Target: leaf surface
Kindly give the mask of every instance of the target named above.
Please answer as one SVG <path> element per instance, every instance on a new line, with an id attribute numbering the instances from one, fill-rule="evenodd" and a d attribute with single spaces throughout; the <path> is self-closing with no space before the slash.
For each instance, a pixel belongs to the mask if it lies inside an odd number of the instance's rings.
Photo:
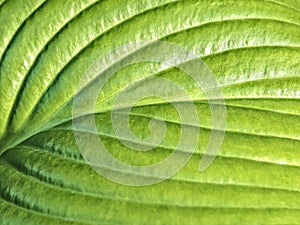
<path id="1" fill-rule="evenodd" d="M 183 1 L 161 0 L 140 0 L 112 1 L 80 0 L 76 1 L 4 0 L 0 2 L 0 161 L 0 224 L 187 224 L 300 224 L 300 47 L 300 5 L 298 0 L 227 0 L 187 0 Z M 190 132 L 201 129 L 196 151 L 183 169 L 167 180 L 150 186 L 133 187 L 115 183 L 98 174 L 85 160 L 76 143 L 72 121 L 73 100 L 83 75 L 96 59 L 116 48 L 131 42 L 147 41 L 154 42 L 158 40 L 176 44 L 192 51 L 200 57 L 211 70 L 223 94 L 227 112 L 225 136 L 219 154 L 209 168 L 200 173 L 198 169 L 212 130 L 211 110 L 204 92 L 182 71 L 175 67 L 167 68 L 156 62 L 142 62 L 129 65 L 116 72 L 105 84 L 96 102 L 95 117 L 98 135 L 109 152 L 120 161 L 133 165 L 144 166 L 155 164 L 165 159 L 175 151 L 181 130 L 180 117 L 172 105 L 157 98 L 143 99 L 130 110 L 130 126 L 133 132 L 141 141 L 120 139 L 115 133 L 111 121 L 111 113 L 116 96 L 132 84 L 152 85 L 148 77 L 166 78 L 181 85 L 191 97 L 198 113 L 200 124 L 184 124 Z M 143 147 L 143 139 L 152 134 L 148 128 L 150 121 L 164 121 L 167 128 L 165 139 L 151 151 L 144 152 L 134 151 L 121 142 L 128 141 Z M 84 124 L 89 124 L 91 120 L 89 111 L 77 119 Z M 77 129 L 84 135 L 88 135 L 91 130 Z M 222 108 L 216 98 L 213 106 Z M 94 149 L 93 142 L 87 147 Z M 126 176 L 124 171 L 115 171 Z M 131 56 L 124 54 L 123 59 Z M 105 169 L 114 170 L 113 166 Z M 184 155 L 185 149 L 180 149 Z"/>

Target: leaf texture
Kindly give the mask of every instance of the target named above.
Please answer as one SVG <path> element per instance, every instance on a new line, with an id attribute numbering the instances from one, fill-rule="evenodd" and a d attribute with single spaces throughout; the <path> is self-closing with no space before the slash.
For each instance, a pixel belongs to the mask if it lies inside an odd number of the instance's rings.
<path id="1" fill-rule="evenodd" d="M 300 224 L 300 62 L 300 4 L 298 0 L 227 0 L 186 0 L 182 1 L 164 0 L 101 0 L 62 1 L 58 0 L 2 0 L 0 4 L 0 159 L 0 224 L 152 224 Z M 133 133 L 141 139 L 150 135 L 148 125 L 150 121 L 165 121 L 167 133 L 161 144 L 148 152 L 138 152 L 124 146 L 113 130 L 110 114 L 117 95 L 128 86 L 141 80 L 147 85 L 147 78 L 155 76 L 169 79 L 181 85 L 191 97 L 199 115 L 200 125 L 185 124 L 190 131 L 200 128 L 201 132 L 196 150 L 185 167 L 169 179 L 157 184 L 143 187 L 134 187 L 118 184 L 108 180 L 93 170 L 83 157 L 77 146 L 72 125 L 72 105 L 77 88 L 84 73 L 97 58 L 113 49 L 130 42 L 147 41 L 154 42 L 158 40 L 170 42 L 189 49 L 200 56 L 213 73 L 223 93 L 227 114 L 225 136 L 220 152 L 210 167 L 201 173 L 198 169 L 200 160 L 210 137 L 212 127 L 210 107 L 203 91 L 182 71 L 174 67 L 166 69 L 156 62 L 143 62 L 130 65 L 116 72 L 104 86 L 97 100 L 95 120 L 99 137 L 112 155 L 121 161 L 132 165 L 145 166 L 160 162 L 174 152 L 181 130 L 181 121 L 173 106 L 155 98 L 138 102 L 130 112 L 130 123 Z M 87 113 L 78 119 L 83 123 L 89 123 L 91 116 Z M 223 106 L 215 100 L 214 104 L 217 108 Z M 89 130 L 76 130 L 87 135 Z"/>

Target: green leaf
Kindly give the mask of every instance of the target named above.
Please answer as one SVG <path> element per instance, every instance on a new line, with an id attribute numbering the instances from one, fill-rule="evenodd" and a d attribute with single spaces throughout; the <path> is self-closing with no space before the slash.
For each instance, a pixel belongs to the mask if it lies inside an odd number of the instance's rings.
<path id="1" fill-rule="evenodd" d="M 186 0 L 182 1 L 160 0 L 101 0 L 88 0 L 64 1 L 58 0 L 0 0 L 0 224 L 170 224 L 300 224 L 300 43 L 300 0 Z M 76 119 L 83 127 L 74 127 L 74 99 L 86 73 L 98 58 L 125 44 L 145 41 L 150 42 L 163 41 L 192 51 L 205 62 L 218 83 L 226 105 L 226 127 L 224 139 L 218 155 L 207 169 L 200 173 L 199 165 L 213 132 L 222 133 L 222 128 L 212 126 L 213 109 L 222 111 L 224 104 L 216 99 L 208 99 L 205 90 L 201 90 L 193 79 L 183 71 L 175 67 L 164 68 L 160 62 L 141 62 L 128 65 L 115 72 L 105 83 L 96 101 L 95 119 L 87 109 Z M 197 148 L 185 166 L 173 176 L 159 183 L 146 186 L 129 186 L 114 182 L 99 174 L 88 162 L 78 145 L 76 132 L 89 139 L 93 118 L 97 128 L 97 135 L 110 154 L 120 161 L 141 168 L 161 162 L 175 152 L 183 126 L 192 134 L 200 129 L 200 135 L 197 140 Z M 129 120 L 130 128 L 137 139 L 126 140 L 119 137 L 114 129 L 111 116 L 117 96 L 132 85 L 151 87 L 151 77 L 167 79 L 180 85 L 192 100 L 199 117 L 200 124 L 182 124 L 181 118 L 173 104 L 158 98 L 141 99 L 130 111 Z M 166 124 L 166 135 L 160 144 L 147 143 L 155 149 L 148 151 L 136 151 L 125 145 L 124 141 L 139 146 L 146 146 L 144 140 L 151 136 L 150 124 L 160 124 L 162 120 Z M 129 174 L 111 165 L 106 170 L 129 179 L 141 174 Z M 86 146 L 92 151 L 96 146 L 91 142 Z M 131 54 L 124 54 L 122 60 L 130 59 Z M 89 80 L 85 82 L 84 91 L 89 89 Z M 190 153 L 185 149 L 179 149 L 182 155 Z M 118 68 L 111 64 L 108 69 Z M 117 111 L 121 117 L 123 111 Z M 185 107 L 185 102 L 178 102 Z"/>

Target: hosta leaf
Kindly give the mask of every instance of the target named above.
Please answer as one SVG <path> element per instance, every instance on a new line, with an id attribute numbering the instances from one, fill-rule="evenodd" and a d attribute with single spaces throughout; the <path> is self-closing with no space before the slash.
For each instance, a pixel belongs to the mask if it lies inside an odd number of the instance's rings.
<path id="1" fill-rule="evenodd" d="M 202 224 L 300 224 L 300 28 L 300 0 L 186 0 L 182 1 L 162 0 L 101 0 L 78 0 L 74 1 L 48 0 L 0 0 L 0 218 L 0 224 Z M 193 79 L 177 67 L 164 67 L 161 62 L 136 62 L 118 69 L 105 83 L 95 102 L 95 117 L 86 109 L 74 119 L 74 106 L 79 88 L 82 93 L 92 87 L 92 77 L 82 83 L 84 76 L 99 58 L 117 48 L 122 49 L 130 43 L 156 43 L 156 41 L 172 44 L 191 51 L 202 59 L 215 78 L 222 93 L 224 103 L 218 97 L 209 99 L 205 90 L 201 90 Z M 161 162 L 178 150 L 182 156 L 189 153 L 187 149 L 176 149 L 183 127 L 191 134 L 200 131 L 196 149 L 185 166 L 170 178 L 155 184 L 144 186 L 130 186 L 114 182 L 99 174 L 89 163 L 79 147 L 76 133 L 88 138 L 91 134 L 90 126 L 95 120 L 96 134 L 111 155 L 120 161 L 141 168 Z M 153 97 L 136 102 L 129 114 L 129 125 L 136 139 L 120 138 L 114 129 L 111 115 L 117 96 L 133 84 L 138 88 L 142 86 L 151 87 L 153 77 L 168 80 L 178 84 L 184 89 L 193 102 L 200 124 L 183 123 L 173 103 Z M 221 148 L 212 164 L 204 171 L 199 172 L 199 165 L 213 132 L 225 135 Z M 148 124 L 159 125 L 163 121 L 166 126 L 166 133 L 161 143 L 143 142 L 152 134 Z M 114 165 L 105 165 L 104 169 L 127 179 L 143 179 L 143 175 L 117 169 Z M 215 127 L 212 120 L 213 109 L 221 112 L 226 102 L 226 126 Z M 135 151 L 124 143 L 142 147 L 154 147 L 152 151 Z M 134 56 L 135 52 L 128 52 L 121 55 L 120 62 Z M 91 141 L 87 146 L 92 152 L 95 148 L 95 143 Z M 143 52 L 148 46 L 140 46 L 135 50 Z M 175 104 L 187 107 L 187 102 L 182 101 Z M 121 119 L 123 111 L 119 108 L 116 112 Z M 112 70 L 118 67 L 112 63 L 107 68 Z M 181 63 L 201 62 L 193 59 Z M 105 75 L 99 73 L 95 80 Z M 82 126 L 74 127 L 74 121 Z"/>

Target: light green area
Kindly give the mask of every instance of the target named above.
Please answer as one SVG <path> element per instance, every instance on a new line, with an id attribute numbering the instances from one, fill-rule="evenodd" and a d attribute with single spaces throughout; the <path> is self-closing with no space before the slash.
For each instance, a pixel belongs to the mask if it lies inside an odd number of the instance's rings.
<path id="1" fill-rule="evenodd" d="M 46 224 L 154 224 L 300 224 L 300 28 L 300 5 L 298 0 L 213 0 L 187 0 L 183 1 L 161 0 L 102 0 L 50 1 L 26 0 L 0 0 L 0 220 L 0 224 Z M 141 80 L 147 85 L 147 78 L 153 76 L 167 78 L 181 85 L 193 100 L 199 117 L 200 124 L 187 124 L 189 131 L 201 128 L 197 149 L 185 167 L 168 180 L 158 184 L 142 187 L 131 187 L 112 182 L 99 175 L 86 163 L 75 142 L 72 124 L 72 101 L 80 80 L 85 72 L 98 57 L 123 44 L 144 40 L 149 41 L 162 40 L 177 44 L 193 51 L 209 66 L 221 88 L 226 104 L 227 114 L 225 138 L 218 156 L 209 168 L 203 172 L 198 172 L 199 164 L 210 136 L 211 126 L 211 112 L 204 94 L 188 75 L 176 68 L 163 69 L 160 63 L 148 62 L 136 63 L 123 68 L 113 75 L 105 85 L 97 100 L 95 117 L 99 136 L 110 153 L 121 161 L 133 165 L 150 165 L 161 161 L 166 158 L 175 150 L 180 136 L 181 126 L 180 119 L 174 107 L 158 98 L 150 98 L 139 101 L 130 112 L 130 126 L 136 136 L 143 139 L 150 135 L 149 121 L 154 118 L 165 121 L 167 128 L 166 136 L 159 146 L 148 152 L 137 152 L 123 145 L 113 131 L 110 112 L 116 96 L 131 84 Z M 90 117 L 86 115 L 79 120 L 86 124 L 91 122 Z M 82 129 L 83 134 L 88 135 L 89 131 Z M 94 142 L 88 146 L 94 149 Z M 215 100 L 216 107 L 221 107 Z"/>

